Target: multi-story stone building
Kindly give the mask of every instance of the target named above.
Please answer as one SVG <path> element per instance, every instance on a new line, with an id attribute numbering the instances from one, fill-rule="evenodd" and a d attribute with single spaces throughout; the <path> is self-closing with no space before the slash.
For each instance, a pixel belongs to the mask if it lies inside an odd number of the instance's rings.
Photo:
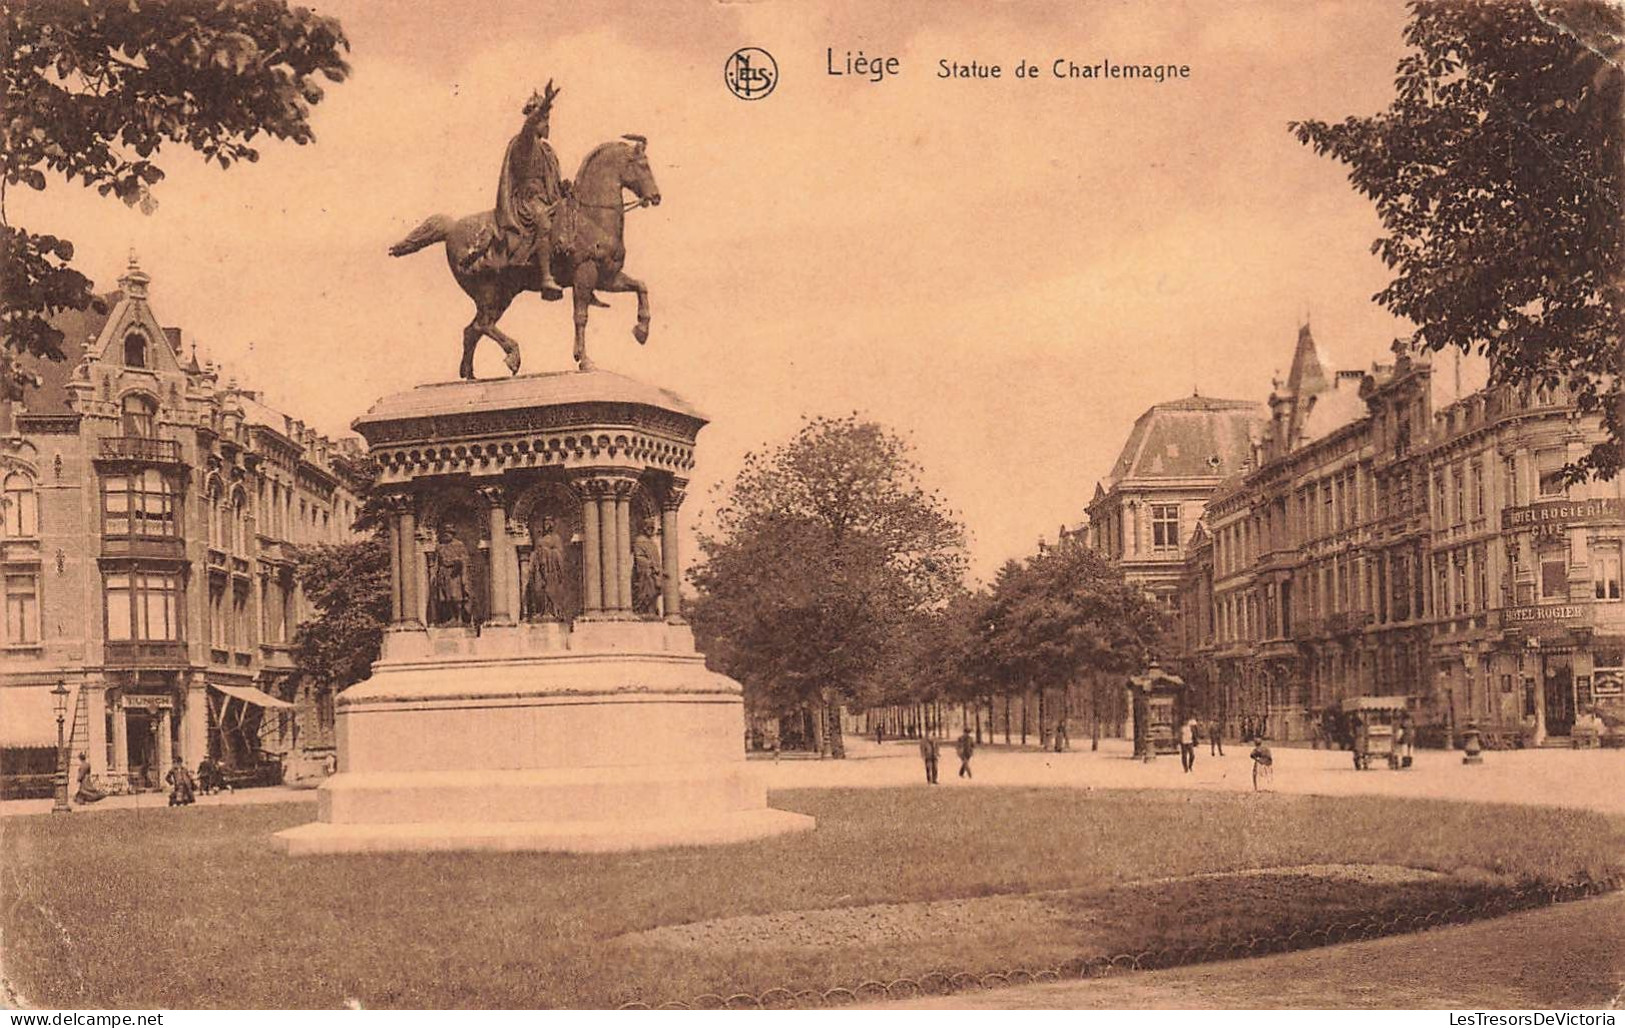
<path id="1" fill-rule="evenodd" d="M 1622 620 L 1618 564 L 1622 521 L 1620 482 L 1565 486 L 1560 471 L 1598 436 L 1600 425 L 1577 417 L 1565 397 L 1484 388 L 1481 365 L 1451 356 L 1429 359 L 1397 348 L 1394 363 L 1328 376 L 1308 327 L 1301 330 L 1290 375 L 1270 397 L 1271 419 L 1250 470 L 1225 480 L 1212 494 L 1199 540 L 1188 552 L 1181 588 L 1182 638 L 1187 669 L 1209 714 L 1223 719 L 1232 733 L 1258 729 L 1286 739 L 1307 737 L 1344 698 L 1361 695 L 1405 695 L 1424 734 L 1443 740 L 1471 720 L 1493 732 L 1538 741 L 1571 733 L 1578 716 L 1620 704 Z"/>
<path id="2" fill-rule="evenodd" d="M 70 690 L 68 728 L 74 753 L 85 752 L 96 776 L 114 789 L 155 785 L 174 754 L 193 766 L 207 753 L 232 763 L 301 745 L 289 700 L 304 699 L 291 653 L 292 633 L 307 612 L 293 573 L 299 545 L 349 540 L 364 484 L 354 446 L 334 442 L 279 412 L 182 352 L 181 330 L 161 327 L 149 304 L 149 278 L 132 261 L 105 313 L 85 312 L 61 317 L 67 361 L 27 364 L 42 380 L 0 433 L 5 620 L 0 638 L 0 746 L 12 771 L 54 757 L 56 722 L 50 691 L 60 681 Z M 319 719 L 303 729 L 319 733 L 328 727 Z"/>
<path id="3" fill-rule="evenodd" d="M 1187 543 L 1214 489 L 1228 476 L 1239 472 L 1250 457 L 1265 412 L 1258 403 L 1195 396 L 1154 405 L 1139 417 L 1110 473 L 1097 484 L 1084 530 L 1088 545 L 1117 562 L 1127 577 L 1173 609 L 1184 570 Z"/>

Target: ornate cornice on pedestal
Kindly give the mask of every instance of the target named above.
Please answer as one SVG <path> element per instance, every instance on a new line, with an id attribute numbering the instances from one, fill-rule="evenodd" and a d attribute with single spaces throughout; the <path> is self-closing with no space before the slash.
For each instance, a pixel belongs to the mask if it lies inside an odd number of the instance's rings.
<path id="1" fill-rule="evenodd" d="M 676 395 L 606 371 L 429 385 L 382 400 L 353 424 L 367 440 L 384 484 L 428 476 L 462 474 L 485 478 L 516 470 L 556 467 L 566 470 L 611 465 L 681 474 L 694 466 L 694 439 L 707 420 Z"/>
<path id="2" fill-rule="evenodd" d="M 640 434 L 593 435 L 562 434 L 434 446 L 375 444 L 372 453 L 379 466 L 381 481 L 398 482 L 425 475 L 469 474 L 474 476 L 497 475 L 513 470 L 558 467 L 569 470 L 600 466 L 604 460 L 628 461 L 636 466 L 675 473 L 690 471 L 694 465 L 694 445 Z"/>

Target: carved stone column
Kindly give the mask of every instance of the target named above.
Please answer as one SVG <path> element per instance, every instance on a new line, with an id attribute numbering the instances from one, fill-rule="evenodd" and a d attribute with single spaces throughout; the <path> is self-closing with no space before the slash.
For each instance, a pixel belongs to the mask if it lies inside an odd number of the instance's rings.
<path id="1" fill-rule="evenodd" d="M 508 579 L 506 591 L 511 618 L 516 623 L 520 620 L 524 607 L 523 593 L 526 583 L 521 572 L 518 558 L 519 546 L 528 540 L 528 531 L 526 525 L 510 520 L 507 525 L 506 536 L 506 544 L 508 555 Z"/>
<path id="2" fill-rule="evenodd" d="M 616 542 L 618 567 L 617 584 L 618 607 L 624 612 L 630 613 L 633 608 L 632 585 L 633 569 L 632 550 L 633 538 L 630 520 L 631 497 L 636 485 L 635 481 L 624 480 L 615 482 Z"/>
<path id="3" fill-rule="evenodd" d="M 403 538 L 396 509 L 392 503 L 389 508 L 391 512 L 387 522 L 390 556 L 391 606 L 391 625 L 400 625 L 404 620 L 405 606 L 403 600 L 403 572 L 404 564 L 402 552 Z"/>
<path id="4" fill-rule="evenodd" d="M 662 499 L 662 517 L 661 536 L 663 575 L 663 601 L 665 620 L 674 624 L 683 622 L 681 610 L 678 536 L 679 528 L 678 512 L 685 495 L 686 480 L 674 479 Z"/>
<path id="5" fill-rule="evenodd" d="M 577 487 L 582 499 L 582 545 L 583 567 L 582 614 L 589 616 L 600 614 L 603 608 L 599 508 L 597 496 L 600 483 L 592 479 L 582 479 L 577 482 Z"/>
<path id="6" fill-rule="evenodd" d="M 516 556 L 506 527 L 505 492 L 499 485 L 480 488 L 480 494 L 488 509 L 489 525 L 489 622 L 498 625 L 514 624 L 517 608 L 510 606 L 511 596 L 510 580 L 517 577 Z"/>
<path id="7" fill-rule="evenodd" d="M 600 484 L 597 494 L 598 514 L 600 524 L 599 547 L 603 611 L 618 613 L 624 609 L 619 585 L 622 559 L 618 545 L 620 533 L 617 515 L 617 507 L 613 480 L 606 480 Z"/>
<path id="8" fill-rule="evenodd" d="M 397 517 L 398 530 L 401 543 L 403 624 L 416 628 L 422 627 L 425 623 L 424 599 L 425 595 L 424 582 L 425 570 L 418 544 L 414 506 L 409 497 L 402 501 Z"/>

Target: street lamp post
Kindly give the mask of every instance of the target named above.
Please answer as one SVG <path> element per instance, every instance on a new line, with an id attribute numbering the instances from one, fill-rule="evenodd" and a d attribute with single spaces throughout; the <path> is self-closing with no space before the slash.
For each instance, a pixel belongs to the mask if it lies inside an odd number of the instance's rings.
<path id="1" fill-rule="evenodd" d="M 53 813 L 71 813 L 68 795 L 68 772 L 64 731 L 67 700 L 69 693 L 64 680 L 60 679 L 51 693 L 53 697 L 57 726 L 57 760 L 54 804 L 52 809 Z"/>

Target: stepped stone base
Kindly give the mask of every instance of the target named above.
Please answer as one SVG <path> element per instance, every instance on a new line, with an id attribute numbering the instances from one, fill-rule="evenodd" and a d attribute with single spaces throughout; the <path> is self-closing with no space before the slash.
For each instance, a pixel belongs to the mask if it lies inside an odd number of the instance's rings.
<path id="1" fill-rule="evenodd" d="M 430 629 L 417 639 L 392 638 L 370 679 L 340 695 L 337 709 L 338 773 L 320 785 L 317 822 L 276 834 L 275 845 L 289 855 L 442 850 L 517 850 L 595 852 L 737 842 L 814 828 L 814 818 L 767 808 L 765 788 L 743 757 L 743 706 L 738 683 L 706 669 L 686 626 L 651 623 L 583 626 L 584 630 L 516 641 L 501 633 Z"/>
<path id="2" fill-rule="evenodd" d="M 452 821 L 393 824 L 333 824 L 316 822 L 278 833 L 276 843 L 283 852 L 294 856 L 389 852 L 478 851 L 495 852 L 547 851 L 575 853 L 624 852 L 671 847 L 736 843 L 813 829 L 813 817 L 766 808 L 701 819 L 654 819 L 641 821 L 481 822 Z"/>

